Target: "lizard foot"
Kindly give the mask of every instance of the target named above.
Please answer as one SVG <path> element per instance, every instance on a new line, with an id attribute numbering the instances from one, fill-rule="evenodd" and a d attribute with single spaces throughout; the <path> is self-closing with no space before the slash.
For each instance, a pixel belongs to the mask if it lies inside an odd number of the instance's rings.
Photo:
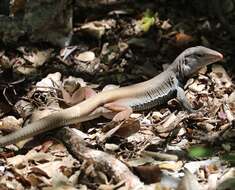
<path id="1" fill-rule="evenodd" d="M 183 107 L 190 113 L 195 113 L 202 112 L 203 110 L 203 108 L 196 109 L 192 108 L 191 104 L 189 102 L 186 97 L 184 90 L 180 87 L 178 87 L 177 90 L 177 100 L 181 103 L 182 107 Z"/>
<path id="2" fill-rule="evenodd" d="M 117 112 L 116 115 L 115 114 L 112 120 L 116 122 L 119 121 L 127 120 L 133 111 L 132 108 L 120 105 L 117 103 L 108 103 L 104 105 L 104 107 L 114 112 Z"/>

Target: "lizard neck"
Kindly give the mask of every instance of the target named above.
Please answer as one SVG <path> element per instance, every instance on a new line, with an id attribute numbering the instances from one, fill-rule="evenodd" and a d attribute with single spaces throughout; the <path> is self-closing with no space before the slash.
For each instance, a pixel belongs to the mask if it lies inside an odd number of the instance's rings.
<path id="1" fill-rule="evenodd" d="M 177 57 L 174 61 L 169 67 L 167 70 L 172 72 L 176 75 L 175 76 L 178 80 L 178 81 L 182 82 L 186 82 L 184 81 L 188 78 L 187 73 L 187 69 L 185 65 L 185 60 L 183 55 L 181 55 Z"/>

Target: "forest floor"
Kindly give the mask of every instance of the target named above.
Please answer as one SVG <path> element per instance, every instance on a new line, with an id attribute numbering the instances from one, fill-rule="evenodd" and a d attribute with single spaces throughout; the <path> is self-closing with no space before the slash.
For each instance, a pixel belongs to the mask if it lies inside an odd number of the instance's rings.
<path id="1" fill-rule="evenodd" d="M 14 48 L 10 47 L 1 47 L 0 52 L 0 129 L 3 136 L 19 129 L 25 124 L 39 119 L 54 112 L 74 105 L 83 98 L 83 89 L 87 86 L 98 92 L 104 89 L 128 85 L 149 79 L 165 70 L 182 51 L 189 47 L 200 45 L 219 51 L 225 56 L 223 60 L 206 68 L 201 69 L 199 73 L 189 79 L 184 86 L 187 97 L 192 105 L 203 110 L 196 113 L 189 113 L 181 108 L 177 100 L 173 99 L 164 105 L 142 112 L 132 114 L 129 120 L 118 123 L 102 118 L 78 124 L 71 125 L 72 129 L 66 128 L 55 130 L 1 149 L 0 156 L 0 189 L 100 189 L 104 190 L 117 189 L 175 189 L 179 190 L 202 189 L 232 190 L 235 186 L 235 136 L 234 121 L 235 107 L 234 64 L 235 58 L 234 51 L 234 37 L 231 30 L 235 16 L 234 9 L 235 2 L 231 0 L 223 4 L 222 11 L 223 18 L 232 26 L 229 30 L 218 12 L 205 3 L 182 1 L 173 2 L 159 1 L 147 3 L 125 4 L 120 3 L 118 7 L 112 6 L 76 7 L 77 12 L 74 21 L 74 34 L 71 46 L 59 49 L 45 44 L 34 44 Z"/>

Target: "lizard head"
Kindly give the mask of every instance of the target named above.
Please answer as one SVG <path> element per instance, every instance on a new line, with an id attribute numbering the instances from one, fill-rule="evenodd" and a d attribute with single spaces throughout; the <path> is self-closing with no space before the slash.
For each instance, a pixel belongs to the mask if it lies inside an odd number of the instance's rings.
<path id="1" fill-rule="evenodd" d="M 182 76 L 183 77 L 189 77 L 200 69 L 210 64 L 218 61 L 223 59 L 223 55 L 220 53 L 214 50 L 201 46 L 197 46 L 195 47 L 189 48 L 184 51 L 178 56 L 174 62 L 176 63 L 176 67 L 175 68 L 178 74 Z"/>

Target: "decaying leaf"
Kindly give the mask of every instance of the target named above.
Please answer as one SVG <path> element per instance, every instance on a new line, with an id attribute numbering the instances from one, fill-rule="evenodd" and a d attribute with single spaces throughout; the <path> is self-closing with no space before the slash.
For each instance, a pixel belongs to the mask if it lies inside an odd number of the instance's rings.
<path id="1" fill-rule="evenodd" d="M 40 51 L 38 51 L 34 52 L 34 51 L 30 53 L 27 54 L 29 55 L 24 55 L 24 58 L 30 62 L 33 63 L 33 66 L 36 67 L 43 65 L 50 57 L 52 52 L 52 49 L 48 49 L 50 50 Z"/>
<path id="2" fill-rule="evenodd" d="M 181 33 L 178 33 L 175 35 L 174 42 L 176 46 L 181 47 L 187 45 L 193 41 L 194 41 L 193 37 L 191 35 L 183 33 L 179 32 Z"/>
<path id="3" fill-rule="evenodd" d="M 50 153 L 36 152 L 38 151 L 32 150 L 25 155 L 20 155 L 10 158 L 7 159 L 8 167 L 10 168 L 14 167 L 15 168 L 15 172 L 19 175 L 25 176 L 25 180 L 29 182 L 31 186 L 36 186 L 44 184 L 44 186 L 57 186 L 58 183 L 70 184 L 68 177 L 73 173 L 66 174 L 65 170 L 67 170 L 64 168 L 73 168 L 75 163 L 78 161 L 74 160 L 71 156 L 64 155 L 59 157 Z M 12 174 L 15 175 L 15 173 Z"/>
<path id="4" fill-rule="evenodd" d="M 40 81 L 36 83 L 37 90 L 40 91 L 45 92 L 52 91 L 56 92 L 56 90 L 52 88 L 55 88 L 61 85 L 61 80 L 60 82 L 61 77 L 61 73 L 57 72 L 56 73 L 52 73 L 47 75 L 45 78 Z"/>
<path id="5" fill-rule="evenodd" d="M 222 65 L 214 64 L 213 63 L 212 69 L 212 73 L 211 71 L 210 75 L 215 82 L 215 91 L 219 92 L 220 90 L 224 89 L 229 88 L 233 85 L 231 79 L 225 70 Z"/>
<path id="6" fill-rule="evenodd" d="M 74 58 L 78 60 L 78 61 L 87 62 L 93 61 L 95 58 L 95 53 L 91 51 L 86 51 L 75 55 Z"/>
<path id="7" fill-rule="evenodd" d="M 81 26 L 80 30 L 83 32 L 85 32 L 98 39 L 100 39 L 105 33 L 105 31 L 111 29 L 113 26 L 114 28 L 116 24 L 115 20 L 109 19 L 111 20 L 106 20 L 90 22 L 85 24 Z"/>
<path id="8" fill-rule="evenodd" d="M 134 168 L 135 172 L 137 173 L 141 180 L 145 182 L 146 184 L 155 183 L 160 181 L 161 172 L 160 168 L 156 165 L 146 165 L 144 166 L 139 166 Z"/>
<path id="9" fill-rule="evenodd" d="M 128 137 L 137 132 L 140 130 L 140 124 L 138 120 L 129 120 L 126 122 L 122 124 L 124 125 L 121 125 L 119 129 L 115 132 L 115 135 L 120 136 L 124 138 Z"/>
<path id="10" fill-rule="evenodd" d="M 165 20 L 165 22 L 164 20 L 161 26 L 161 27 L 163 30 L 167 30 L 171 28 L 172 26 L 169 22 L 169 20 Z"/>
<path id="11" fill-rule="evenodd" d="M 119 146 L 115 144 L 106 143 L 105 145 L 105 149 L 111 151 L 115 151 L 119 149 Z"/>
<path id="12" fill-rule="evenodd" d="M 26 0 L 14 0 L 10 2 L 12 3 L 11 4 L 10 9 L 12 10 L 10 10 L 12 15 L 14 15 L 21 11 L 23 11 L 25 7 Z"/>
<path id="13" fill-rule="evenodd" d="M 112 128 L 115 123 L 113 122 L 112 122 L 104 128 L 104 131 L 106 131 L 111 128 L 102 138 L 99 139 L 102 141 L 103 141 L 108 138 L 114 135 L 119 136 L 125 138 L 130 136 L 135 133 L 139 131 L 140 127 L 140 125 L 139 121 L 135 120 L 132 120 L 130 119 L 126 121 L 121 123 L 122 124 L 117 125 L 113 128 Z"/>
<path id="14" fill-rule="evenodd" d="M 116 45 L 117 44 L 113 45 L 108 44 L 110 43 L 105 43 L 102 48 L 101 53 L 101 59 L 102 63 L 107 64 L 105 65 L 113 63 L 114 61 L 119 59 L 128 49 L 128 47 L 129 47 L 127 43 L 123 42 L 120 42 Z"/>
<path id="15" fill-rule="evenodd" d="M 156 132 L 157 131 L 160 133 L 162 133 L 170 131 L 176 127 L 180 122 L 186 118 L 187 118 L 187 117 L 186 113 L 182 112 L 180 112 L 176 115 L 173 113 L 167 117 L 162 120 L 162 121 L 157 124 L 155 128 L 156 128 Z"/>
<path id="16" fill-rule="evenodd" d="M 7 116 L 9 117 L 5 117 L 1 120 L 0 121 L 0 130 L 3 131 L 8 132 L 12 132 L 17 130 L 21 127 L 22 123 L 22 119 L 16 119 L 16 118 L 12 116 Z"/>

